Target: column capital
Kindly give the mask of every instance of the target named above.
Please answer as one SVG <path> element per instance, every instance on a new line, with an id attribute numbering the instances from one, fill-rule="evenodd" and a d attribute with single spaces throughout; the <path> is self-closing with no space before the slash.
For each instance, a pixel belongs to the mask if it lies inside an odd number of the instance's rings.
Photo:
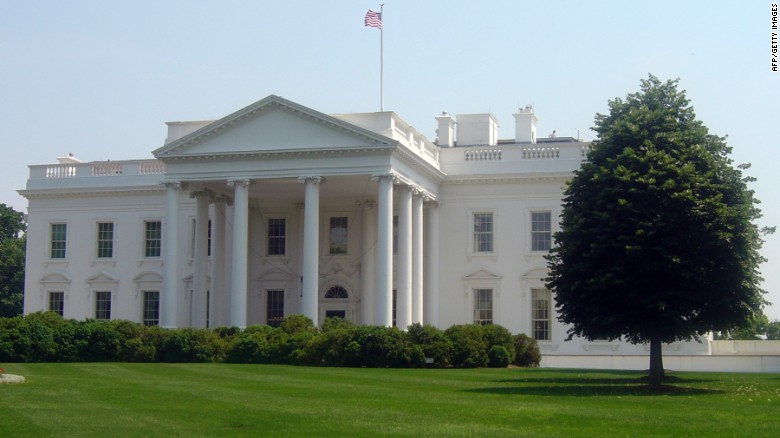
<path id="1" fill-rule="evenodd" d="M 207 189 L 202 190 L 194 191 L 190 192 L 190 198 L 208 197 L 211 198 L 211 194 L 213 194 Z"/>
<path id="2" fill-rule="evenodd" d="M 177 190 L 181 189 L 183 187 L 183 183 L 179 181 L 164 181 L 159 183 L 160 186 L 166 188 L 166 189 L 171 188 Z"/>
<path id="3" fill-rule="evenodd" d="M 399 180 L 396 174 L 389 172 L 390 173 L 376 174 L 371 175 L 371 180 L 373 181 L 377 181 L 389 179 L 390 180 L 394 183 L 398 182 Z"/>
<path id="4" fill-rule="evenodd" d="M 225 204 L 230 205 L 232 201 L 231 200 L 230 198 L 224 195 L 216 195 L 215 193 L 211 192 L 211 196 L 210 201 L 215 204 Z"/>
<path id="5" fill-rule="evenodd" d="M 302 184 L 308 183 L 319 184 L 323 183 L 325 179 L 320 176 L 301 176 L 299 177 L 298 178 L 298 182 Z"/>
<path id="6" fill-rule="evenodd" d="M 241 186 L 246 187 L 247 187 L 251 184 L 251 180 L 247 178 L 238 178 L 236 179 L 231 179 L 227 180 L 227 185 L 231 187 Z"/>

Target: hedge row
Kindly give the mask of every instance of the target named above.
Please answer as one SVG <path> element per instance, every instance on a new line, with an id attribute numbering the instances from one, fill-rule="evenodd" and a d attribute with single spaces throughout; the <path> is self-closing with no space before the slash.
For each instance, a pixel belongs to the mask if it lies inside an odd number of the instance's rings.
<path id="1" fill-rule="evenodd" d="M 505 367 L 512 363 L 519 366 L 538 366 L 541 358 L 536 342 L 522 334 L 514 335 L 499 325 L 455 325 L 444 331 L 428 325 L 414 324 L 405 332 L 398 329 L 378 326 L 358 326 L 340 318 L 326 319 L 321 329 L 313 327 L 312 321 L 301 315 L 288 316 L 277 329 L 266 325 L 250 326 L 243 330 L 235 327 L 165 329 L 155 326 L 149 327 L 127 321 L 66 320 L 51 312 L 39 312 L 22 317 L 0 318 L 0 362 L 86 362 L 109 361 L 138 362 L 205 362 L 260 363 L 357 367 Z"/>

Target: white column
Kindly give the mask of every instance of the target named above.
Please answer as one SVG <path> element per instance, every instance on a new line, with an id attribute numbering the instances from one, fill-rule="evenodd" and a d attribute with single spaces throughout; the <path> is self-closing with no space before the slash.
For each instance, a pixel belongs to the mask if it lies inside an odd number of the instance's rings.
<path id="1" fill-rule="evenodd" d="M 425 215 L 426 230 L 425 231 L 425 246 L 424 250 L 425 256 L 425 267 L 424 279 L 425 283 L 424 304 L 424 323 L 438 327 L 439 323 L 439 216 L 438 203 L 434 202 L 430 202 L 426 204 L 427 211 Z"/>
<path id="2" fill-rule="evenodd" d="M 233 226 L 231 280 L 230 313 L 230 325 L 241 328 L 246 328 L 247 300 L 248 252 L 249 194 L 249 187 L 250 181 L 246 179 L 228 180 L 228 185 L 234 187 L 234 211 Z"/>
<path id="3" fill-rule="evenodd" d="M 412 204 L 412 323 L 423 324 L 423 281 L 424 277 L 423 272 L 423 203 L 423 197 L 419 192 L 413 195 Z"/>
<path id="4" fill-rule="evenodd" d="M 394 176 L 390 174 L 375 176 L 378 183 L 377 202 L 377 234 L 376 257 L 376 311 L 374 321 L 375 325 L 392 326 L 392 248 L 393 210 L 393 188 Z"/>
<path id="5" fill-rule="evenodd" d="M 210 327 L 215 327 L 227 324 L 224 314 L 225 290 L 225 236 L 225 211 L 226 197 L 218 197 L 213 199 L 213 211 L 211 241 L 211 256 L 212 260 L 211 269 L 211 285 L 209 297 L 209 323 Z"/>
<path id="6" fill-rule="evenodd" d="M 192 317 L 191 326 L 199 328 L 205 328 L 207 319 L 208 261 L 208 229 L 209 195 L 208 191 L 196 191 L 189 195 L 196 200 L 196 212 L 194 236 L 193 279 L 192 312 Z"/>
<path id="7" fill-rule="evenodd" d="M 361 266 L 360 275 L 360 303 L 361 323 L 365 325 L 374 325 L 374 318 L 376 282 L 376 254 L 375 250 L 376 244 L 376 215 L 375 202 L 371 201 L 366 201 L 361 204 L 362 212 Z"/>
<path id="8" fill-rule="evenodd" d="M 398 204 L 398 243 L 396 281 L 397 298 L 396 309 L 396 323 L 398 328 L 406 330 L 412 322 L 412 222 L 411 214 L 412 206 L 412 193 L 410 188 L 406 186 L 399 186 Z"/>
<path id="9" fill-rule="evenodd" d="M 182 185 L 178 182 L 167 182 L 162 184 L 166 187 L 166 204 L 163 234 L 163 289 L 161 307 L 161 325 L 165 328 L 177 328 L 177 296 L 179 280 L 178 265 L 179 256 L 178 251 L 178 226 L 179 192 Z"/>
<path id="10" fill-rule="evenodd" d="M 314 325 L 318 327 L 319 314 L 318 310 L 319 264 L 319 189 L 321 178 L 317 177 L 298 178 L 305 186 L 304 226 L 303 239 L 303 260 L 302 313 L 313 321 Z"/>

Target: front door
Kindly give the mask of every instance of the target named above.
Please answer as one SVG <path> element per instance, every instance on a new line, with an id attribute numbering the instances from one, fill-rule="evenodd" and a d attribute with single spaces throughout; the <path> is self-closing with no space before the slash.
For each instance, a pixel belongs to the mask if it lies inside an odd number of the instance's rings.
<path id="1" fill-rule="evenodd" d="M 345 319 L 346 317 L 346 311 L 344 310 L 326 310 L 325 315 L 326 318 L 340 318 Z"/>

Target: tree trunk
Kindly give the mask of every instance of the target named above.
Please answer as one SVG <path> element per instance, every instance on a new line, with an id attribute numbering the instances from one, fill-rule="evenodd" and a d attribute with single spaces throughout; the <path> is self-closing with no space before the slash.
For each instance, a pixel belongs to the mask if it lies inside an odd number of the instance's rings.
<path id="1" fill-rule="evenodd" d="M 659 388 L 661 385 L 664 372 L 662 353 L 662 343 L 660 334 L 656 333 L 651 334 L 650 351 L 649 384 L 651 388 Z"/>

